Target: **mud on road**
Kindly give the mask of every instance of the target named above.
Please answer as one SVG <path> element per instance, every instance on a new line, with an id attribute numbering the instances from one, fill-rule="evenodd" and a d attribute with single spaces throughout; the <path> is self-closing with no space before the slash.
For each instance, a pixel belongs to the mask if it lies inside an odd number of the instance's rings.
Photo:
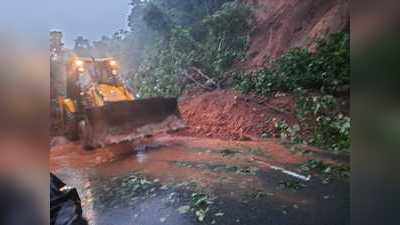
<path id="1" fill-rule="evenodd" d="M 325 225 L 337 225 L 350 224 L 349 199 L 349 168 L 347 160 L 303 146 L 285 146 L 272 139 L 265 141 L 224 141 L 220 140 L 167 135 L 163 135 L 137 143 L 124 143 L 89 152 L 85 151 L 76 143 L 64 143 L 51 148 L 50 161 L 51 171 L 68 184 L 77 188 L 82 200 L 84 214 L 92 225 L 154 225 L 158 224 L 183 225 L 195 224 L 250 225 L 291 225 Z M 298 178 L 296 174 L 310 179 Z"/>

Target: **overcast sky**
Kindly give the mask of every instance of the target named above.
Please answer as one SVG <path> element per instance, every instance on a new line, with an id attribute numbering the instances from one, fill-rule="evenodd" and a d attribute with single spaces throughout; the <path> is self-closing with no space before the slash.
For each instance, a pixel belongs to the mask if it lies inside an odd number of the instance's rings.
<path id="1" fill-rule="evenodd" d="M 48 34 L 49 30 L 55 29 L 63 31 L 65 38 L 65 42 L 70 48 L 72 44 L 77 35 L 82 35 L 92 40 L 98 39 L 103 35 L 109 35 L 122 28 L 127 28 L 127 16 L 130 10 L 129 4 L 130 0 L 111 0 L 107 1 L 101 0 L 5 0 L 1 2 L 0 13 L 0 32 L 14 32 L 20 35 L 26 35 L 36 39 L 48 39 Z"/>

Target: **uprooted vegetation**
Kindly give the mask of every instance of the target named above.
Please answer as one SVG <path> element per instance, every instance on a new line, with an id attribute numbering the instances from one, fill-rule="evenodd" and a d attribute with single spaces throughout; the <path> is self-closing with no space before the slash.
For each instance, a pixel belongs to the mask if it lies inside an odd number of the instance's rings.
<path id="1" fill-rule="evenodd" d="M 288 125 L 286 121 L 276 121 L 276 127 L 282 137 L 296 143 L 310 143 L 320 147 L 327 148 L 336 151 L 348 150 L 350 146 L 350 124 L 349 109 L 350 57 L 349 40 L 349 35 L 346 33 L 337 33 L 332 35 L 327 39 L 318 41 L 317 51 L 313 53 L 306 49 L 297 48 L 290 51 L 274 62 L 272 66 L 263 70 L 255 72 L 238 74 L 236 77 L 236 88 L 242 92 L 246 93 L 253 92 L 259 95 L 268 96 L 284 91 L 290 93 L 296 97 L 296 114 L 300 124 L 296 124 L 292 126 Z"/>
<path id="2" fill-rule="evenodd" d="M 350 168 L 348 165 L 342 164 L 333 164 L 325 163 L 324 161 L 315 159 L 311 159 L 301 165 L 300 166 L 299 170 L 304 173 L 308 173 L 315 172 L 321 174 L 322 178 L 322 183 L 326 184 L 330 182 L 331 180 L 338 179 L 344 180 L 349 179 L 350 175 Z"/>
<path id="3" fill-rule="evenodd" d="M 212 14 L 208 14 L 204 11 L 192 9 L 191 11 L 184 13 L 198 13 L 199 17 L 193 23 L 187 24 L 182 24 L 166 11 L 156 5 L 151 6 L 157 17 L 153 16 L 151 21 L 145 18 L 146 23 L 149 24 L 152 29 L 156 31 L 159 37 L 147 51 L 148 55 L 138 69 L 136 74 L 134 75 L 136 88 L 140 96 L 153 96 L 157 95 L 170 96 L 177 96 L 181 94 L 183 89 L 187 88 L 193 85 L 204 87 L 217 87 L 222 79 L 225 72 L 229 70 L 234 63 L 245 58 L 248 42 L 248 36 L 250 28 L 249 21 L 251 15 L 251 11 L 249 7 L 236 1 L 228 1 L 217 8 L 216 8 Z M 176 11 L 180 9 L 172 8 Z M 164 18 L 157 20 L 154 18 Z"/>
<path id="4" fill-rule="evenodd" d="M 243 92 L 254 92 L 260 95 L 269 95 L 277 91 L 289 92 L 293 92 L 298 89 L 317 90 L 322 93 L 333 94 L 343 94 L 349 86 L 350 80 L 350 51 L 349 34 L 345 32 L 331 34 L 328 38 L 318 40 L 316 52 L 312 52 L 305 48 L 295 48 L 290 50 L 274 62 L 270 67 L 254 72 L 237 74 L 236 79 L 236 87 Z"/>

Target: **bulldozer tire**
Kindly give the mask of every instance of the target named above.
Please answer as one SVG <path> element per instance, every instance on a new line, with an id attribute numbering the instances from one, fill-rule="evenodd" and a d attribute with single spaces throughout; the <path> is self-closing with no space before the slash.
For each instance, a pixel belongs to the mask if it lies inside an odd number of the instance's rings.
<path id="1" fill-rule="evenodd" d="M 79 139 L 78 130 L 78 125 L 77 121 L 76 116 L 75 114 L 71 112 L 65 111 L 64 116 L 64 134 L 68 140 L 72 141 L 76 141 Z"/>
<path id="2" fill-rule="evenodd" d="M 79 122 L 79 134 L 80 140 L 82 147 L 86 150 L 92 150 L 98 147 L 95 144 L 94 137 L 93 128 L 89 121 L 86 119 Z"/>

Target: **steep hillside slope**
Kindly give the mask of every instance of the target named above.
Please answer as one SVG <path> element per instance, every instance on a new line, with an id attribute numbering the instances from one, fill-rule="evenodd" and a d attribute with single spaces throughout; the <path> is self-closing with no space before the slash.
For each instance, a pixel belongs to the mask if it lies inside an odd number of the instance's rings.
<path id="1" fill-rule="evenodd" d="M 349 0 L 242 0 L 246 3 L 253 6 L 255 10 L 255 27 L 250 36 L 250 48 L 248 52 L 248 59 L 243 66 L 249 69 L 255 69 L 263 66 L 267 66 L 269 61 L 275 59 L 284 53 L 289 49 L 295 47 L 304 47 L 313 48 L 312 44 L 315 39 L 319 37 L 323 37 L 327 34 L 340 31 L 349 28 Z"/>

